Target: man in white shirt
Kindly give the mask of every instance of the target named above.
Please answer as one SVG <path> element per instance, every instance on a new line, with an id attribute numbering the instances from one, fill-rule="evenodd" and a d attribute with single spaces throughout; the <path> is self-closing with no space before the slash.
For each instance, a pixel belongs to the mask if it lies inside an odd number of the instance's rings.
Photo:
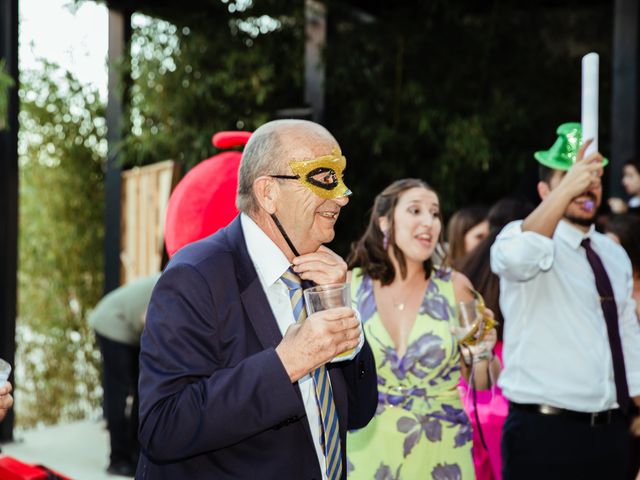
<path id="1" fill-rule="evenodd" d="M 303 318 L 302 287 L 304 280 L 321 285 L 346 281 L 346 262 L 322 244 L 332 241 L 335 223 L 350 194 L 342 179 L 346 162 L 334 137 L 320 125 L 300 120 L 280 120 L 262 125 L 252 135 L 245 148 L 240 165 L 237 203 L 241 213 L 228 227 L 177 252 L 161 276 L 151 298 L 141 342 L 139 395 L 141 456 L 136 478 L 206 480 L 257 479 L 346 480 L 346 430 L 366 426 L 377 406 L 377 378 L 371 348 L 361 341 L 361 329 L 355 311 L 348 307 L 332 308 Z M 336 356 L 355 348 L 362 348 L 352 360 L 331 363 Z"/>
<path id="2" fill-rule="evenodd" d="M 630 261 L 622 248 L 594 229 L 593 222 L 602 197 L 601 175 L 607 161 L 598 152 L 583 158 L 590 140 L 581 145 L 580 123 L 560 125 L 557 140 L 550 150 L 536 153 L 535 157 L 541 165 L 541 179 L 537 187 L 542 202 L 525 220 L 509 223 L 498 236 L 491 250 L 491 268 L 500 278 L 500 304 L 504 317 L 504 367 L 499 383 L 510 402 L 509 415 L 504 427 L 502 445 L 504 480 L 578 478 L 625 479 L 628 447 L 628 405 L 640 403 L 640 331 L 632 298 L 632 275 Z M 606 287 L 614 293 L 604 294 Z"/>

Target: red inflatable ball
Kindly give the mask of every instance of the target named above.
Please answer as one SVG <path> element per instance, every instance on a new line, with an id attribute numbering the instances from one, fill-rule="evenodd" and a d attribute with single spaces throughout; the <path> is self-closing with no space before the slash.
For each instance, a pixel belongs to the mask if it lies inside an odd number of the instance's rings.
<path id="1" fill-rule="evenodd" d="M 164 235 L 166 248 L 169 256 L 187 244 L 203 238 L 228 225 L 238 213 L 235 203 L 238 180 L 238 170 L 242 153 L 237 151 L 221 153 L 203 161 L 196 165 L 182 178 L 173 191 L 168 202 L 165 220 Z M 236 131 L 215 133 L 211 142 L 218 148 L 231 148 L 245 145 L 252 132 Z"/>

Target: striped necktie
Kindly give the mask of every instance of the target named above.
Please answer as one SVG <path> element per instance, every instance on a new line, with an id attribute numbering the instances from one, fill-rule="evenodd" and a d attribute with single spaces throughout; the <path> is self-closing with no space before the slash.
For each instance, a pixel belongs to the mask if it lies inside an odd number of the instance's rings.
<path id="1" fill-rule="evenodd" d="M 335 407 L 330 379 L 326 367 L 323 365 L 311 372 L 314 383 L 316 394 L 316 402 L 320 411 L 321 440 L 325 456 L 327 480 L 339 480 L 342 475 L 341 445 L 337 413 Z M 289 269 L 283 274 L 281 278 L 289 290 L 289 295 L 295 319 L 299 322 L 305 319 L 307 315 L 304 303 L 303 291 L 300 277 Z"/>

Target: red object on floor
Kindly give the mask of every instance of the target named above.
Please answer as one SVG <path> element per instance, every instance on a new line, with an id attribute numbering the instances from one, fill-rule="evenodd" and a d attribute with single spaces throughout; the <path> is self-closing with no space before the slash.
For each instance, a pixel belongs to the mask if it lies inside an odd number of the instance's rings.
<path id="1" fill-rule="evenodd" d="M 222 152 L 199 163 L 188 172 L 175 187 L 170 197 L 167 207 L 164 231 L 166 249 L 170 257 L 184 245 L 203 238 L 228 225 L 238 213 L 235 203 L 238 180 L 238 170 L 242 153 L 238 151 Z M 245 145 L 252 132 L 230 131 L 214 134 L 212 141 L 217 148 L 230 148 Z"/>
<path id="2" fill-rule="evenodd" d="M 72 480 L 68 477 L 66 477 L 43 466 L 24 463 L 12 457 L 8 456 L 0 455 L 0 480 Z"/>

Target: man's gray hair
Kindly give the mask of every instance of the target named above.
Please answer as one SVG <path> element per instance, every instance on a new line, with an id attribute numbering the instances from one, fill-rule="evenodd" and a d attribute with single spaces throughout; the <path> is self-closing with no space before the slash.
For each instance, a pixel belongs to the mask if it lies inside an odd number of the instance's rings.
<path id="1" fill-rule="evenodd" d="M 287 174 L 281 169 L 289 152 L 282 135 L 285 131 L 302 129 L 306 135 L 312 135 L 333 138 L 329 132 L 322 126 L 306 120 L 276 120 L 260 126 L 251 136 L 243 151 L 238 176 L 238 189 L 236 199 L 236 205 L 241 212 L 248 213 L 256 213 L 259 209 L 259 205 L 253 191 L 254 181 L 261 176 L 273 174 Z"/>
<path id="2" fill-rule="evenodd" d="M 282 143 L 275 129 L 271 128 L 263 129 L 264 126 L 256 130 L 250 138 L 243 151 L 241 162 L 238 175 L 238 189 L 236 199 L 236 205 L 241 212 L 248 213 L 256 212 L 260 208 L 253 192 L 253 184 L 255 180 L 261 176 L 271 174 L 279 174 L 283 172 L 276 171 L 278 164 L 278 158 L 284 154 Z"/>

